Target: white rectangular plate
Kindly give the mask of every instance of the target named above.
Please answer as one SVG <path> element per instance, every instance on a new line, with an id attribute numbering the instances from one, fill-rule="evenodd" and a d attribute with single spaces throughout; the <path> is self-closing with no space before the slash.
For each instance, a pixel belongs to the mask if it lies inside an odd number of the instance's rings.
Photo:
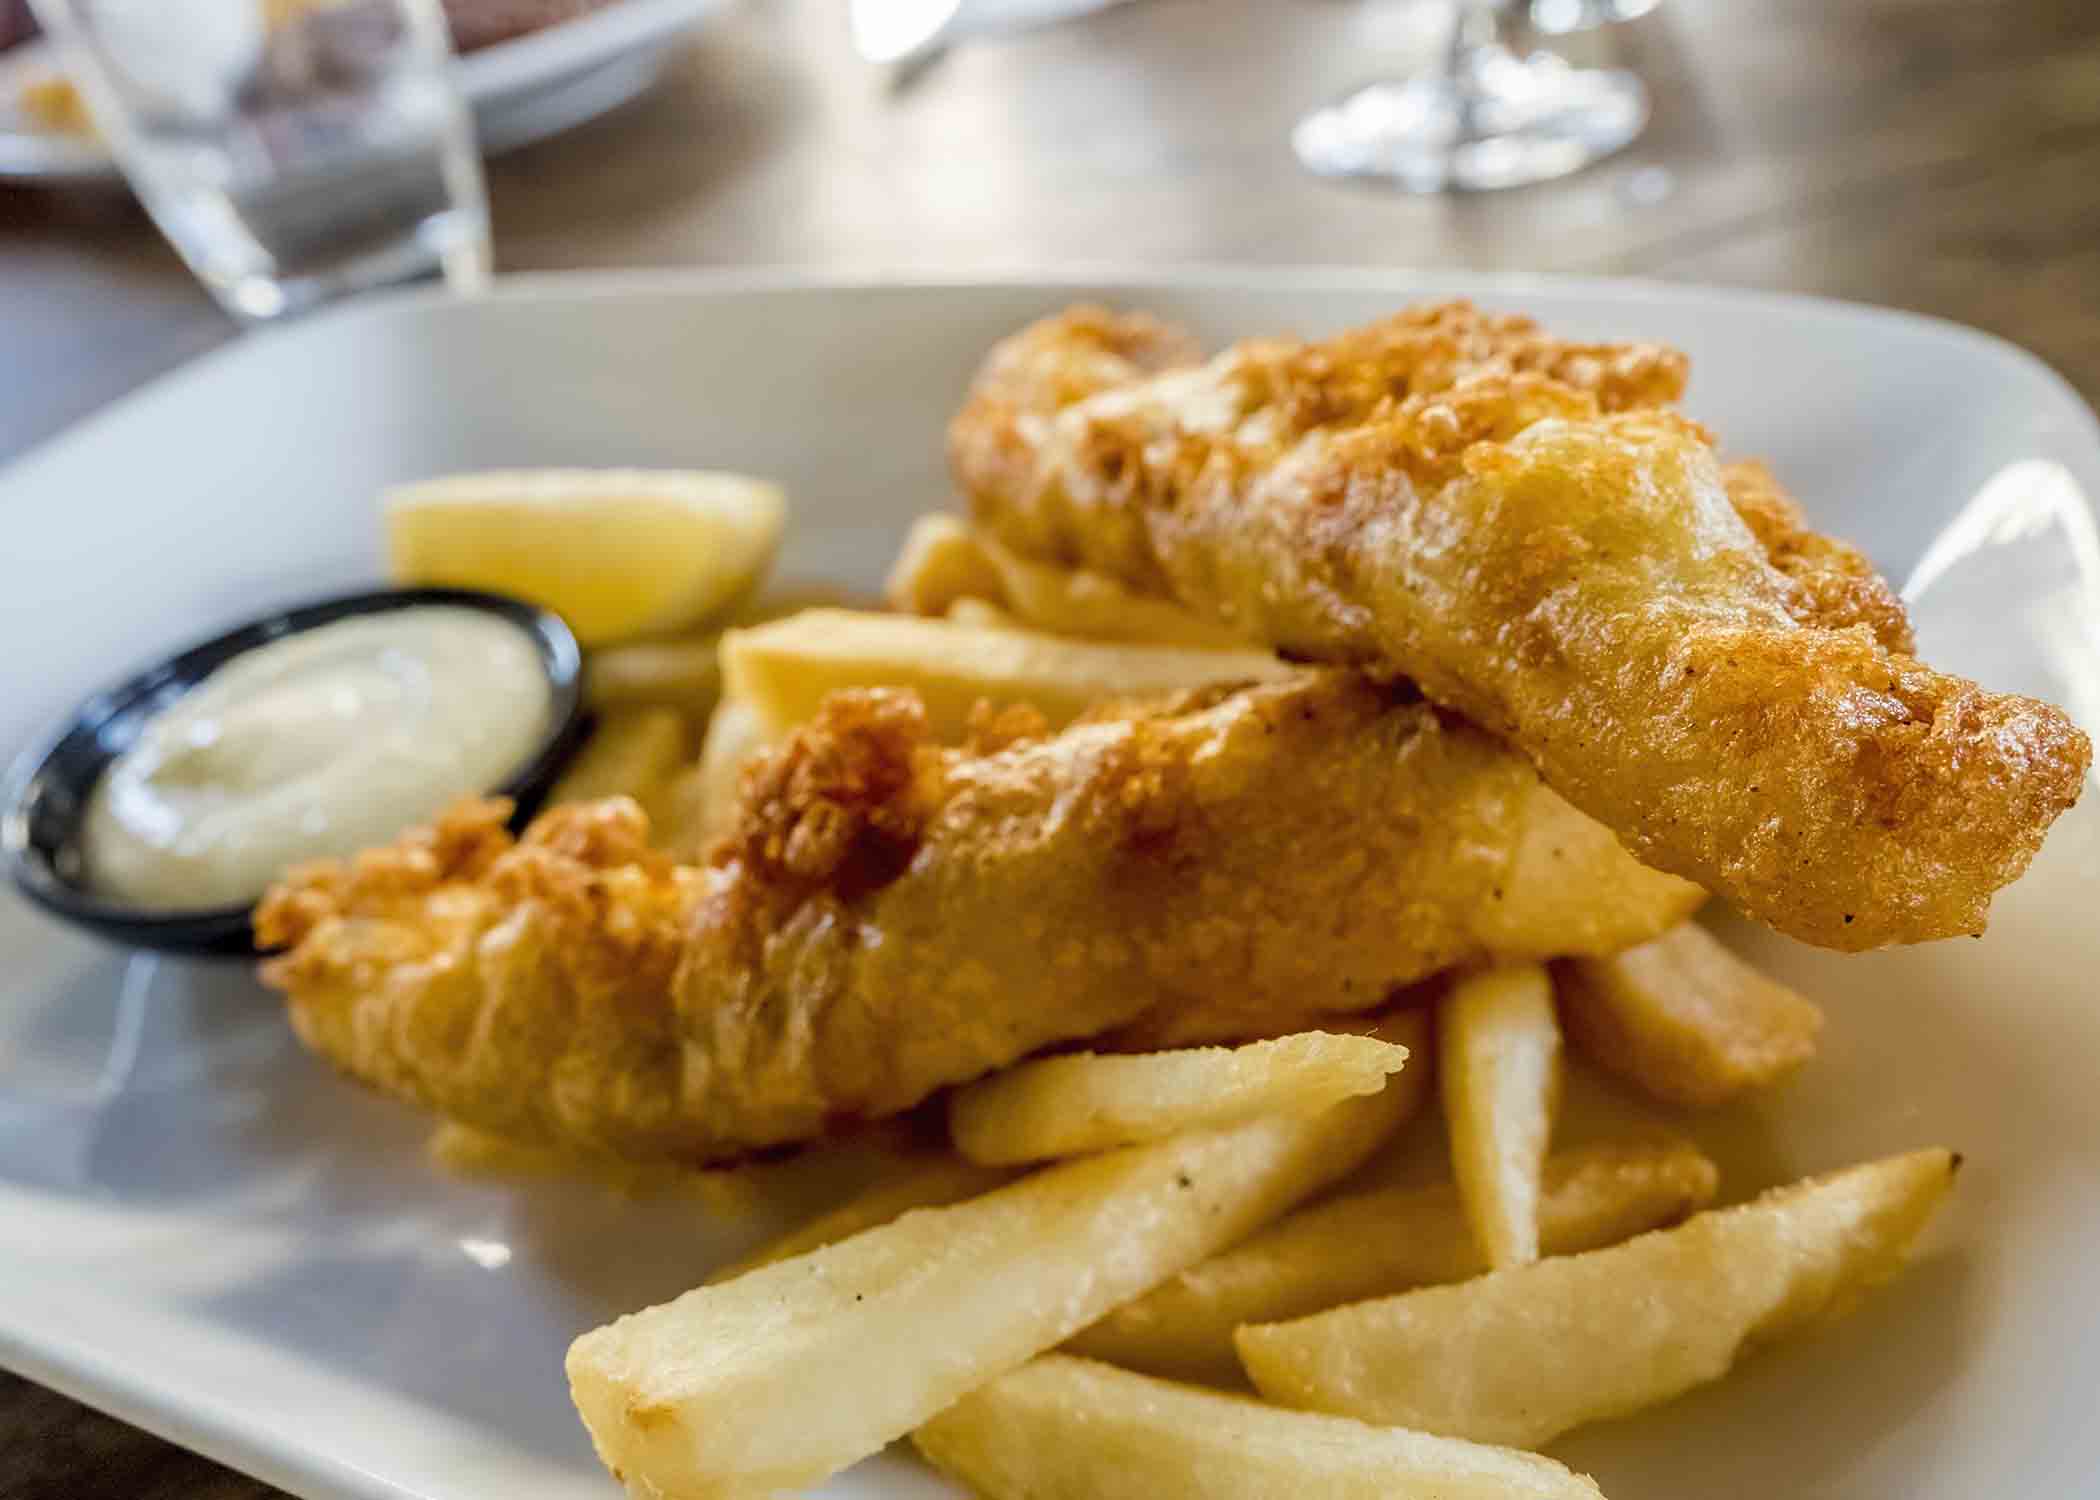
<path id="1" fill-rule="evenodd" d="M 1988 477 L 2017 460 L 2052 460 L 2100 493 L 2100 432 L 2076 396 L 2029 356 L 1970 331 L 1890 313 L 1768 296 L 1610 283 L 1384 275 L 1193 273 L 1066 283 L 819 285 L 753 277 L 522 281 L 477 304 L 407 295 L 256 335 L 138 394 L 0 474 L 0 638 L 9 641 L 0 752 L 128 667 L 261 608 L 371 580 L 379 571 L 373 496 L 382 484 L 470 466 L 601 464 L 727 466 L 780 477 L 796 501 L 783 574 L 874 587 L 913 515 L 946 504 L 941 429 L 975 361 L 999 334 L 1079 296 L 1142 305 L 1211 336 L 1335 329 L 1425 296 L 1464 293 L 1581 336 L 1665 339 L 1694 356 L 1693 408 L 1738 452 L 1766 455 L 1826 528 L 1858 539 L 1899 578 Z M 701 1200 L 635 1202 L 577 1183 L 468 1184 L 439 1175 L 421 1154 L 426 1121 L 341 1081 L 304 1055 L 244 969 L 142 958 L 95 945 L 0 895 L 0 1361 L 292 1490 L 316 1498 L 610 1495 L 562 1388 L 561 1351 L 583 1328 L 681 1290 L 778 1223 Z M 1628 1497 L 2100 1495 L 2100 1262 L 2100 1027 L 2091 906 L 2100 824 L 2089 804 L 2067 820 L 1984 940 L 1848 960 L 1738 933 L 1831 1010 L 1826 1057 L 1778 1095 L 1698 1125 L 1734 1193 L 1883 1151 L 1941 1141 L 1969 1154 L 1953 1211 L 1914 1272 L 1839 1329 L 1756 1358 L 1737 1378 L 1649 1416 L 1582 1435 L 1556 1450 Z M 2092 598 L 2067 581 L 2061 537 L 2091 523 L 2083 510 L 2021 518 L 2016 505 L 1984 561 L 1960 564 L 1928 597 L 1922 624 L 1928 655 L 2073 702 L 2093 702 Z M 953 1493 L 905 1459 L 885 1457 L 822 1492 L 864 1498 Z"/>

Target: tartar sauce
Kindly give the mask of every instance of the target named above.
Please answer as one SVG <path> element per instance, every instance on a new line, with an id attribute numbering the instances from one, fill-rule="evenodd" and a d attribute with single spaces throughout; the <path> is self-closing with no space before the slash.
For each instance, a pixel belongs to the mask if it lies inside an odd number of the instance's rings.
<path id="1" fill-rule="evenodd" d="M 432 605 L 346 619 L 268 643 L 233 659 L 147 724 L 134 746 L 113 763 L 90 797 L 82 850 L 90 883 L 106 894 L 139 906 L 163 910 L 235 904 L 256 899 L 289 864 L 384 843 L 457 797 L 490 791 L 519 770 L 550 727 L 551 695 L 536 647 L 522 630 L 494 616 L 463 607 Z"/>

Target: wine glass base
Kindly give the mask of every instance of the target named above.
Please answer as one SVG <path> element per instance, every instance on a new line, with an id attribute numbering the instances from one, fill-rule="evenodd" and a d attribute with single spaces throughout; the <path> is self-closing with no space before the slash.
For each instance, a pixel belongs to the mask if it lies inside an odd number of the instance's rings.
<path id="1" fill-rule="evenodd" d="M 1317 174 L 1375 181 L 1412 193 L 1483 192 L 1522 186 L 1565 176 L 1621 149 L 1641 134 L 1649 115 L 1647 92 L 1637 76 L 1621 69 L 1575 69 L 1549 52 L 1521 60 L 1495 47 L 1460 77 L 1422 76 L 1370 85 L 1302 119 L 1292 134 L 1299 161 Z"/>

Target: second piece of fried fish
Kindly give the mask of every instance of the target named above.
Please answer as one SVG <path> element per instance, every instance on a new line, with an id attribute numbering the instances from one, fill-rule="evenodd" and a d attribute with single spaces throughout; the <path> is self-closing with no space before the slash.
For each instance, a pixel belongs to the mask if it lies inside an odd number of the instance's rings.
<path id="1" fill-rule="evenodd" d="M 1139 1025 L 1150 1042 L 1271 1034 L 1377 1006 L 1394 986 L 1469 959 L 1610 953 L 1658 934 L 1698 904 L 1697 888 L 1643 867 L 1496 741 L 1412 696 L 1339 673 L 1307 672 L 1289 680 L 1110 710 L 1053 735 L 1011 713 L 961 750 L 932 744 L 916 697 L 891 689 L 833 695 L 818 718 L 748 774 L 736 829 L 699 868 L 648 851 L 642 815 L 625 800 L 551 811 L 513 844 L 499 803 L 477 803 L 387 849 L 298 872 L 259 909 L 259 939 L 290 949 L 264 968 L 306 1042 L 364 1080 L 496 1133 L 642 1157 L 724 1158 L 906 1109 L 936 1091 L 1055 1043 Z"/>
<path id="2" fill-rule="evenodd" d="M 978 520 L 1011 547 L 1164 594 L 1286 654 L 1414 680 L 1430 698 L 1509 739 L 1569 801 L 1613 829 L 1640 858 L 1705 885 L 1781 931 L 1827 947 L 1857 949 L 1982 931 L 1992 894 L 2023 871 L 2052 821 L 2076 800 L 2091 754 L 2087 738 L 2056 708 L 1939 673 L 1915 660 L 1901 607 L 1854 549 L 1816 533 L 1760 470 L 1723 471 L 1705 431 L 1669 409 L 1683 383 L 1683 359 L 1648 345 L 1574 345 L 1458 304 L 1419 310 L 1321 344 L 1253 340 L 1200 365 L 1185 365 L 1181 342 L 1147 319 L 1119 339 L 1113 317 L 1090 309 L 1034 326 L 997 350 L 950 432 L 952 466 Z"/>

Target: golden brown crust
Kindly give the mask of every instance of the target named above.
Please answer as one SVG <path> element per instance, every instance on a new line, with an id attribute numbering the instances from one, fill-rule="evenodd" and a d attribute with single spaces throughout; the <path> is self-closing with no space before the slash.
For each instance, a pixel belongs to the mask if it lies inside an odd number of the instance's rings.
<path id="1" fill-rule="evenodd" d="M 506 799 L 472 799 L 453 806 L 434 825 L 413 829 L 394 845 L 363 852 L 347 863 L 324 861 L 296 868 L 266 895 L 255 916 L 258 944 L 290 951 L 263 964 L 264 981 L 287 990 L 370 930 L 348 933 L 341 925 L 347 913 L 363 924 L 396 923 L 402 936 L 418 930 L 435 940 L 452 924 L 425 922 L 426 914 L 453 892 L 479 888 L 506 907 L 533 905 L 564 935 L 563 955 L 577 972 L 648 971 L 667 977 L 677 957 L 689 908 L 669 858 L 648 847 L 646 819 L 632 799 L 619 798 L 555 808 L 535 821 L 522 840 L 514 840 L 505 825 L 511 808 Z M 431 941 L 425 951 L 440 952 L 443 942 Z M 390 943 L 391 954 L 410 951 Z"/>
<path id="2" fill-rule="evenodd" d="M 1476 314 L 1429 312 L 1474 331 L 1448 343 L 1385 326 L 1318 346 L 1244 343 L 1202 367 L 1131 381 L 1014 425 L 1018 371 L 1009 361 L 998 402 L 967 402 L 950 432 L 953 467 L 979 521 L 1010 546 L 1158 592 L 1291 655 L 1416 680 L 1432 699 L 1511 739 L 1565 797 L 1616 830 L 1639 857 L 1710 886 L 1785 932 L 1847 950 L 1981 931 L 1991 895 L 2025 868 L 2048 826 L 2078 795 L 2091 746 L 2057 709 L 1936 674 L 1907 655 L 1909 628 L 1894 597 L 1853 549 L 1812 532 L 1770 478 L 1747 468 L 1724 476 L 1705 431 L 1668 408 L 1683 367 L 1651 354 L 1547 353 L 1531 331 L 1480 330 Z"/>
<path id="3" fill-rule="evenodd" d="M 1085 425 L 1083 464 L 1116 484 L 1145 488 L 1147 504 L 1169 504 L 1209 463 L 1255 469 L 1317 429 L 1379 423 L 1386 431 L 1389 454 L 1421 486 L 1452 478 L 1464 450 L 1479 441 L 1504 441 L 1544 415 L 1575 417 L 1674 405 L 1683 395 L 1689 363 L 1679 351 L 1647 343 L 1583 344 L 1548 336 L 1528 316 L 1486 313 L 1465 301 L 1425 304 L 1318 345 L 1259 340 L 1241 348 L 1227 370 L 1235 410 L 1270 412 L 1256 446 L 1192 441 L 1186 433 L 1171 465 L 1146 462 L 1154 426 L 1139 415 L 1112 410 Z M 1026 484 L 1037 463 L 1040 424 L 1069 406 L 1152 375 L 1195 366 L 1201 355 L 1193 339 L 1142 313 L 1119 314 L 1087 305 L 1032 325 L 994 349 L 950 435 L 957 469 L 988 490 Z M 1816 532 L 1764 463 L 1746 460 L 1728 465 L 1723 474 L 1730 500 L 1777 570 L 1792 582 L 1785 606 L 1800 622 L 1835 629 L 1865 623 L 1892 652 L 1913 650 L 1910 624 L 1894 591 L 1854 546 Z M 1124 561 L 1156 589 L 1166 582 L 1145 556 Z M 1061 550 L 1058 561 L 1075 564 L 1078 555 Z"/>
<path id="4" fill-rule="evenodd" d="M 893 689 L 840 691 L 827 699 L 816 722 L 774 752 L 757 757 L 743 773 L 735 826 L 707 859 L 716 866 L 735 863 L 805 887 L 824 883 L 857 889 L 893 877 L 915 847 L 928 809 L 917 794 L 922 763 L 932 755 L 924 706 L 915 693 Z"/>
<path id="5" fill-rule="evenodd" d="M 1016 548 L 1070 567 L 1092 558 L 1132 585 L 1172 594 L 1137 519 L 1145 509 L 1168 507 L 1208 469 L 1245 472 L 1272 461 L 1286 446 L 1316 431 L 1376 421 L 1406 435 L 1399 448 L 1424 477 L 1450 465 L 1466 444 L 1554 411 L 1620 410 L 1671 402 L 1681 396 L 1687 364 L 1679 352 L 1650 344 L 1589 344 L 1552 338 L 1523 316 L 1485 314 L 1467 301 L 1408 308 L 1388 319 L 1319 344 L 1250 340 L 1203 367 L 1192 339 L 1169 331 L 1145 314 L 1079 307 L 1024 328 L 991 351 L 949 436 L 951 464 L 967 495 L 1024 493 L 1038 478 L 1043 450 L 1068 409 L 1088 403 L 1088 417 L 1064 436 L 1079 449 L 1072 459 L 1118 502 L 1094 508 L 1092 543 L 1083 549 L 1054 525 L 1033 525 L 1025 508 L 1002 508 L 991 528 Z M 1116 394 L 1151 382 L 1162 392 L 1164 403 L 1125 405 Z M 1099 350 L 1129 346 L 1156 351 L 1152 362 L 1100 357 Z M 1170 419 L 1200 406 L 1204 418 L 1188 425 Z M 1170 452 L 1153 446 L 1161 435 L 1174 439 Z"/>
<path id="6" fill-rule="evenodd" d="M 1044 734 L 1021 718 L 991 723 L 977 749 L 935 747 L 909 693 L 844 693 L 748 779 L 738 826 L 697 870 L 649 853 L 640 812 L 625 801 L 558 809 L 511 846 L 498 804 L 472 807 L 349 866 L 309 867 L 266 901 L 269 930 L 297 946 L 265 967 L 304 1038 L 359 1077 L 498 1133 L 635 1156 L 720 1158 L 904 1110 L 930 1093 L 1045 1046 L 1145 1021 L 1155 1034 L 1187 1039 L 1266 1033 L 1372 1007 L 1395 985 L 1474 957 L 1613 952 L 1682 919 L 1698 891 L 1638 866 L 1605 830 L 1574 813 L 1500 744 L 1415 698 L 1341 673 L 1308 672 L 1279 683 L 1205 691 Z"/>
<path id="7" fill-rule="evenodd" d="M 513 809 L 507 798 L 469 799 L 453 805 L 435 824 L 411 830 L 393 845 L 366 851 L 350 862 L 319 861 L 295 867 L 259 903 L 254 921 L 258 945 L 266 949 L 291 948 L 303 942 L 319 925 L 342 909 L 410 910 L 432 891 L 448 883 L 477 881 L 513 843 L 505 825 Z"/>
<path id="8" fill-rule="evenodd" d="M 1169 369 L 1196 364 L 1203 358 L 1201 347 L 1186 331 L 1142 313 L 1119 313 L 1097 305 L 1079 304 L 1036 324 L 994 350 L 977 376 L 976 393 L 988 401 L 1010 401 L 1010 415 L 1026 412 L 1046 415 L 1108 388 Z"/>
<path id="9" fill-rule="evenodd" d="M 264 982 L 285 992 L 293 1027 L 307 1044 L 367 1083 L 507 1136 L 645 1156 L 662 1135 L 676 1073 L 676 1027 L 666 1001 L 700 895 L 698 871 L 675 866 L 646 845 L 647 819 L 629 798 L 550 810 L 517 842 L 504 827 L 507 803 L 464 802 L 435 824 L 349 862 L 306 865 L 268 894 L 257 913 L 258 938 L 290 949 L 262 966 Z"/>
<path id="10" fill-rule="evenodd" d="M 1604 412 L 1671 404 L 1682 398 L 1689 363 L 1679 351 L 1646 343 L 1582 344 L 1546 335 L 1535 321 L 1522 315 L 1486 313 L 1464 300 L 1419 305 L 1320 343 L 1258 342 L 1244 346 L 1232 369 L 1244 407 L 1273 410 L 1280 419 L 1271 441 L 1284 445 L 1320 427 L 1352 425 L 1381 418 L 1408 399 L 1435 396 L 1468 384 L 1505 384 L 1533 376 L 1588 395 Z"/>
<path id="11" fill-rule="evenodd" d="M 1916 650 L 1912 628 L 1898 595 L 1861 552 L 1845 541 L 1813 531 L 1803 512 L 1764 463 L 1755 460 L 1730 463 L 1722 470 L 1728 498 L 1777 571 L 1792 585 L 1785 601 L 1789 614 L 1802 624 L 1838 630 L 1864 624 L 1887 651 L 1908 655 Z"/>

